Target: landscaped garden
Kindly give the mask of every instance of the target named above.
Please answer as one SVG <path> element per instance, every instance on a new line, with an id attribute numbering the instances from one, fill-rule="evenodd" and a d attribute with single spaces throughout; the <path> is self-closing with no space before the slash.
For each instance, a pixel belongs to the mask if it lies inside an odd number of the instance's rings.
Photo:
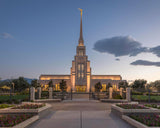
<path id="1" fill-rule="evenodd" d="M 0 109 L 9 108 L 9 107 L 13 107 L 15 105 L 5 104 L 0 104 Z"/>
<path id="2" fill-rule="evenodd" d="M 160 105 L 154 104 L 146 104 L 143 106 L 154 108 L 160 109 Z"/>
<path id="3" fill-rule="evenodd" d="M 43 104 L 24 104 L 11 108 L 14 109 L 37 109 L 45 106 L 44 102 Z"/>
<path id="4" fill-rule="evenodd" d="M 132 95 L 132 100 L 139 101 L 147 101 L 148 103 L 149 97 L 148 95 Z M 160 101 L 160 95 L 151 95 L 150 97 L 150 101 L 153 102 L 155 102 Z"/>
<path id="5" fill-rule="evenodd" d="M 16 125 L 34 116 L 33 114 L 14 114 L 16 115 L 10 114 L 12 115 L 0 115 L 0 127 L 11 127 Z"/>
<path id="6" fill-rule="evenodd" d="M 159 127 L 160 125 L 160 115 L 158 114 L 131 114 L 128 116 L 135 120 L 144 124 L 148 126 L 153 126 L 151 127 L 155 126 L 153 127 Z"/>
<path id="7" fill-rule="evenodd" d="M 115 105 L 124 109 L 147 109 L 147 108 L 141 105 L 135 104 L 117 104 Z"/>
<path id="8" fill-rule="evenodd" d="M 10 95 L 0 95 L 0 103 L 10 103 L 8 104 L 15 103 L 16 104 L 21 102 L 22 101 L 28 101 L 29 97 L 29 94 L 22 94 L 20 95 L 14 95 L 13 97 L 13 94 L 10 98 Z"/>

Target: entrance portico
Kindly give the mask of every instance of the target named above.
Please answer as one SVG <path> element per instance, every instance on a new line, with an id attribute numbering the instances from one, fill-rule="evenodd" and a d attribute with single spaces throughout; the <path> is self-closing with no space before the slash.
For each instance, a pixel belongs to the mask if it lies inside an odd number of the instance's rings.
<path id="1" fill-rule="evenodd" d="M 80 86 L 76 86 L 76 92 L 86 92 L 86 86 L 84 85 L 78 85 Z"/>

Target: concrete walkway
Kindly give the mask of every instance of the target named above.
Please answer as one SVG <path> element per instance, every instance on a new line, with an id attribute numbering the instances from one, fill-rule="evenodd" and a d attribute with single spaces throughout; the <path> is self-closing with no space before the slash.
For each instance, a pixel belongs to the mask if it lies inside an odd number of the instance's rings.
<path id="1" fill-rule="evenodd" d="M 111 104 L 109 103 L 102 103 L 98 101 L 85 101 L 78 100 L 74 101 L 66 101 L 58 103 L 51 103 L 52 107 L 50 114 L 44 117 L 32 124 L 29 128 L 133 128 L 133 127 L 115 115 L 111 114 L 110 110 L 111 106 Z"/>
<path id="2" fill-rule="evenodd" d="M 124 121 L 117 117 L 111 114 L 110 115 L 110 111 L 52 111 L 49 115 L 39 120 L 30 126 L 30 128 L 134 128 L 128 124 Z"/>

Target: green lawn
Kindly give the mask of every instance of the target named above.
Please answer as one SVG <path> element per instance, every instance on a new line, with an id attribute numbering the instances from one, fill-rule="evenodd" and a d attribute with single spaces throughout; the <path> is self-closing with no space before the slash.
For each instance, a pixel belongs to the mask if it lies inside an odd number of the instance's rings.
<path id="1" fill-rule="evenodd" d="M 19 100 L 23 100 L 29 98 L 29 95 L 15 95 L 11 97 L 13 98 L 11 99 Z M 10 95 L 3 95 L 1 96 L 0 97 L 0 101 L 3 100 L 9 100 L 10 99 Z"/>
<path id="2" fill-rule="evenodd" d="M 132 98 L 135 100 L 148 100 L 149 96 L 147 95 L 132 95 Z M 150 96 L 150 97 L 151 100 L 155 100 L 160 101 L 160 96 Z"/>

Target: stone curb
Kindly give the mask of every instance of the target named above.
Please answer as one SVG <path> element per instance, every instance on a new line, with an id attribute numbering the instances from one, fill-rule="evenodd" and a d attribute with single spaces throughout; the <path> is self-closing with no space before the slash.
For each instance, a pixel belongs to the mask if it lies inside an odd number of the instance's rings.
<path id="1" fill-rule="evenodd" d="M 133 126 L 137 127 L 138 128 L 160 128 L 158 127 L 150 127 L 139 122 L 125 115 L 122 115 L 122 119 L 124 120 Z"/>
<path id="2" fill-rule="evenodd" d="M 21 113 L 33 113 L 37 114 L 40 113 L 45 110 L 51 108 L 51 105 L 49 104 L 44 105 L 46 106 L 36 109 L 12 109 L 12 107 L 7 109 L 2 109 L 0 110 L 0 114 L 5 114 L 14 113 L 18 113 L 16 114 Z M 28 103 L 31 104 L 35 104 L 33 103 Z M 24 104 L 23 102 L 22 104 Z"/>
<path id="3" fill-rule="evenodd" d="M 39 116 L 35 115 L 37 116 L 34 116 L 16 125 L 12 127 L 0 127 L 3 128 L 24 128 L 29 125 L 33 123 L 34 122 L 39 119 Z"/>
<path id="4" fill-rule="evenodd" d="M 61 102 L 63 100 L 59 99 L 36 99 L 38 100 L 34 100 L 34 102 Z"/>
<path id="5" fill-rule="evenodd" d="M 120 107 L 119 107 L 114 104 L 114 105 L 111 106 L 111 110 L 114 109 L 118 111 L 123 114 L 126 113 L 160 113 L 160 110 L 146 107 L 147 108 L 149 109 L 124 109 Z"/>
<path id="6" fill-rule="evenodd" d="M 105 102 L 114 103 L 127 103 L 129 101 L 122 99 L 100 99 L 101 102 Z"/>

